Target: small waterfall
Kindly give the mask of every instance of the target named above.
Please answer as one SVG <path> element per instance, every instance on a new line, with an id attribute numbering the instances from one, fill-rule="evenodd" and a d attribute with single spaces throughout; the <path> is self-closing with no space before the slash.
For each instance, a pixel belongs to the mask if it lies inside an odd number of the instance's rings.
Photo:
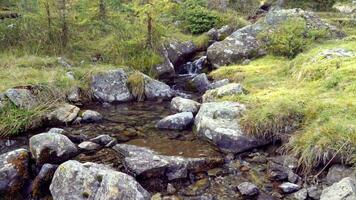
<path id="1" fill-rule="evenodd" d="M 204 66 L 206 63 L 207 58 L 206 56 L 202 56 L 202 57 L 192 62 L 188 62 L 182 66 L 182 70 L 180 74 L 183 75 L 195 75 L 199 74 L 203 70 Z"/>

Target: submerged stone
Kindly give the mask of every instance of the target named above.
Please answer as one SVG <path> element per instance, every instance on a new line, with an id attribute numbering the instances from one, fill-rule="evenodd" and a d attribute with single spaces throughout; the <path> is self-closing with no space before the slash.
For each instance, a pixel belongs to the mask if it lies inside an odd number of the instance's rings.
<path id="1" fill-rule="evenodd" d="M 193 114 L 190 112 L 181 112 L 183 113 L 179 113 L 172 115 L 166 117 L 161 120 L 156 124 L 157 128 L 162 129 L 179 130 L 183 130 L 188 128 L 193 124 L 194 118 Z"/>

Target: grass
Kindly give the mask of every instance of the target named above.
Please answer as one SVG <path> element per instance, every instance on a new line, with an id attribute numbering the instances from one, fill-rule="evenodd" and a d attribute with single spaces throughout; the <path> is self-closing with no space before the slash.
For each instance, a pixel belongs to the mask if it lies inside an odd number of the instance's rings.
<path id="1" fill-rule="evenodd" d="M 318 54 L 326 49 L 341 48 L 356 51 L 356 41 L 340 40 L 313 45 L 307 52 L 298 55 L 295 59 L 291 60 L 279 57 L 269 56 L 253 61 L 248 66 L 233 66 L 223 67 L 209 74 L 214 78 L 219 79 L 227 78 L 232 81 L 241 82 L 248 91 L 249 95 L 239 95 L 223 97 L 224 100 L 237 101 L 246 104 L 249 108 L 241 122 L 244 129 L 247 133 L 263 137 L 278 137 L 282 134 L 292 133 L 289 141 L 284 148 L 287 152 L 300 158 L 300 162 L 307 171 L 319 165 L 325 164 L 333 158 L 343 162 L 356 164 L 356 58 L 344 58 L 322 59 Z"/>
<path id="2" fill-rule="evenodd" d="M 137 101 L 143 101 L 145 97 L 145 80 L 143 74 L 139 72 L 135 72 L 130 75 L 129 74 L 128 81 L 128 86 L 132 94 Z"/>

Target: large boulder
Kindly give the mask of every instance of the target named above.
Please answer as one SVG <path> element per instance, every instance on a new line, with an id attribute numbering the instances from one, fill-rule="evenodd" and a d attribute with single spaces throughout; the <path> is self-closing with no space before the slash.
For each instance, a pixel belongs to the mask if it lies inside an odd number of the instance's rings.
<path id="1" fill-rule="evenodd" d="M 10 194 L 15 196 L 24 189 L 25 184 L 26 184 L 30 177 L 29 170 L 28 172 L 29 166 L 29 152 L 25 149 L 19 149 L 0 155 L 0 196 L 5 197 Z M 6 199 L 8 198 L 3 198 Z"/>
<path id="2" fill-rule="evenodd" d="M 187 99 L 180 97 L 176 97 L 172 99 L 171 104 L 171 108 L 173 111 L 180 112 L 190 112 L 194 114 L 196 114 L 197 113 L 199 109 L 201 104 L 193 100 Z"/>
<path id="3" fill-rule="evenodd" d="M 64 163 L 59 166 L 54 175 L 50 188 L 51 193 L 54 200 L 66 200 L 70 199 L 83 200 L 122 200 L 126 199 L 145 200 L 150 200 L 150 194 L 132 177 L 123 173 L 115 171 L 103 165 L 92 163 L 86 163 L 82 164 L 76 161 L 71 160 Z"/>
<path id="4" fill-rule="evenodd" d="M 30 90 L 26 89 L 8 89 L 5 94 L 10 100 L 10 101 L 18 107 L 23 108 L 30 109 L 36 106 L 38 102 L 37 102 L 36 98 L 32 93 Z"/>
<path id="5" fill-rule="evenodd" d="M 78 107 L 70 104 L 69 104 L 66 103 L 59 106 L 52 112 L 47 116 L 48 120 L 53 124 L 67 124 L 75 120 L 80 110 Z"/>
<path id="6" fill-rule="evenodd" d="M 144 78 L 145 87 L 144 90 L 145 94 L 145 98 L 148 100 L 167 100 L 172 98 L 173 96 L 173 90 L 166 84 L 157 80 L 153 79 L 148 76 L 144 74 L 142 74 Z"/>
<path id="7" fill-rule="evenodd" d="M 209 89 L 209 88 L 211 84 L 209 80 L 208 79 L 207 75 L 204 73 L 197 75 L 189 82 L 189 86 L 192 90 L 203 93 L 204 92 Z"/>
<path id="8" fill-rule="evenodd" d="M 29 145 L 32 156 L 36 161 L 36 165 L 42 165 L 46 163 L 57 164 L 61 163 L 67 160 L 76 155 L 78 151 L 74 143 L 72 143 L 70 139 L 64 135 L 61 134 L 55 131 L 51 131 L 32 136 L 29 141 Z"/>
<path id="9" fill-rule="evenodd" d="M 328 187 L 323 190 L 321 195 L 320 200 L 356 200 L 356 180 L 349 177 L 347 177 L 338 182 L 333 184 L 332 186 Z"/>
<path id="10" fill-rule="evenodd" d="M 171 78 L 175 76 L 175 69 L 172 63 L 168 57 L 168 53 L 166 49 L 164 48 L 163 47 L 162 53 L 164 57 L 164 62 L 155 66 L 154 67 L 153 69 L 156 76 L 159 80 L 164 80 L 165 82 L 169 82 Z"/>
<path id="11" fill-rule="evenodd" d="M 258 37 L 258 34 L 266 30 L 273 31 L 275 27 L 277 27 L 285 21 L 292 18 L 301 18 L 305 20 L 308 27 L 306 28 L 327 29 L 333 37 L 345 37 L 344 33 L 333 26 L 323 21 L 313 13 L 299 9 L 277 10 L 273 9 L 264 17 L 254 24 L 247 26 L 236 31 L 224 40 L 220 42 L 215 43 L 209 47 L 207 53 L 208 59 L 214 67 L 218 68 L 218 67 L 237 63 L 241 63 L 246 59 L 258 57 L 265 54 L 265 51 L 261 48 L 263 43 Z"/>
<path id="12" fill-rule="evenodd" d="M 91 85 L 91 89 L 95 98 L 99 101 L 112 103 L 110 102 L 127 102 L 132 100 L 133 98 L 127 85 L 127 79 L 128 79 L 127 75 L 123 69 L 119 69 L 117 70 L 113 70 L 101 73 L 98 74 L 92 77 Z"/>
<path id="13" fill-rule="evenodd" d="M 184 130 L 188 128 L 192 125 L 194 121 L 194 117 L 192 113 L 190 112 L 181 112 L 183 113 L 179 113 L 172 115 L 166 117 L 161 120 L 156 124 L 157 128 L 161 129 L 178 130 Z"/>
<path id="14" fill-rule="evenodd" d="M 197 48 L 192 41 L 185 42 L 181 42 L 173 40 L 173 41 L 168 42 L 165 46 L 167 52 L 168 58 L 174 66 L 176 66 L 183 63 L 181 62 L 183 62 L 197 51 Z"/>
<path id="15" fill-rule="evenodd" d="M 347 167 L 343 165 L 336 164 L 332 166 L 331 166 L 327 174 L 326 179 L 327 183 L 331 185 L 332 184 L 338 182 L 344 178 L 346 177 L 350 177 L 355 179 L 356 181 L 356 168 L 354 167 Z"/>
<path id="16" fill-rule="evenodd" d="M 113 147 L 115 150 L 124 156 L 124 165 L 127 170 L 135 176 L 146 178 L 155 178 L 153 177 L 162 178 L 166 178 L 169 180 L 171 180 L 183 178 L 187 178 L 189 172 L 198 172 L 207 170 L 216 166 L 222 164 L 223 160 L 220 158 L 188 158 L 177 156 L 169 156 L 161 155 L 156 152 L 146 148 L 133 145 L 123 144 L 119 144 Z"/>
<path id="17" fill-rule="evenodd" d="M 269 143 L 269 141 L 262 139 L 257 138 L 253 136 L 247 135 L 242 131 L 239 123 L 239 119 L 241 118 L 242 114 L 245 110 L 245 106 L 235 102 L 215 102 L 213 103 L 203 103 L 195 119 L 195 123 L 196 131 L 198 136 L 211 142 L 219 147 L 223 151 L 227 152 L 238 153 Z"/>
<path id="18" fill-rule="evenodd" d="M 226 96 L 232 95 L 243 94 L 243 88 L 240 84 L 236 83 L 231 83 L 217 88 L 215 89 L 209 90 L 203 95 L 202 100 L 204 103 L 207 102 L 211 102 L 215 101 L 220 98 Z"/>
<path id="19" fill-rule="evenodd" d="M 97 122 L 102 120 L 103 118 L 103 117 L 99 112 L 90 110 L 88 110 L 84 111 L 81 115 L 82 119 L 82 121 L 87 122 Z"/>

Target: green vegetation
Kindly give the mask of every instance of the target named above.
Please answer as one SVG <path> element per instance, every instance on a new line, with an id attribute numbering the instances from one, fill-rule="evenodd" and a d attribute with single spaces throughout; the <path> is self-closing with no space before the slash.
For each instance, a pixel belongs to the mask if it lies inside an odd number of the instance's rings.
<path id="1" fill-rule="evenodd" d="M 128 86 L 132 94 L 137 101 L 143 101 L 145 97 L 145 80 L 143 74 L 139 72 L 133 72 L 128 78 Z"/>
<path id="2" fill-rule="evenodd" d="M 281 134 L 293 133 L 289 142 L 285 147 L 285 150 L 299 157 L 301 162 L 306 169 L 326 163 L 333 158 L 349 163 L 356 163 L 356 92 L 356 66 L 355 57 L 337 57 L 329 59 L 323 57 L 319 54 L 328 49 L 343 48 L 356 52 L 356 41 L 337 41 L 316 45 L 308 51 L 299 55 L 291 61 L 284 58 L 268 56 L 252 62 L 246 66 L 234 66 L 224 67 L 212 72 L 211 76 L 217 79 L 228 78 L 233 81 L 241 82 L 250 93 L 246 95 L 229 96 L 222 99 L 237 101 L 248 105 L 248 111 L 241 121 L 243 127 L 247 133 L 265 137 L 277 137 Z"/>

